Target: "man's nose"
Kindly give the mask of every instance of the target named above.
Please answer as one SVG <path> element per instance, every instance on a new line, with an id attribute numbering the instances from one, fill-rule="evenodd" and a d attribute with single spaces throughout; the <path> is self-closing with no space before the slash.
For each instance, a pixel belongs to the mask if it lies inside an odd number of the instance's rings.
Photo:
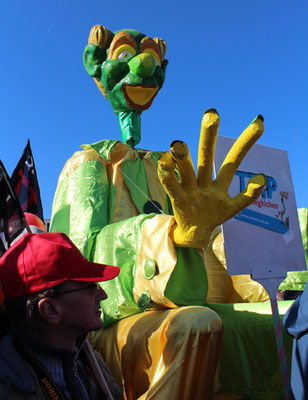
<path id="1" fill-rule="evenodd" d="M 130 60 L 128 64 L 131 71 L 138 76 L 142 78 L 148 78 L 152 76 L 156 67 L 156 62 L 153 56 L 149 54 L 145 53 L 141 53 Z"/>
<path id="2" fill-rule="evenodd" d="M 98 299 L 99 301 L 107 299 L 108 297 L 107 293 L 106 293 L 100 285 L 98 285 L 97 293 Z"/>

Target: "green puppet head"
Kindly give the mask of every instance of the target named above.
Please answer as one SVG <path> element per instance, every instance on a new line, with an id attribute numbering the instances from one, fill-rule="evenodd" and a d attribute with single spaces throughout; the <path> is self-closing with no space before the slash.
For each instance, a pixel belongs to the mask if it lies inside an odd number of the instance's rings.
<path id="1" fill-rule="evenodd" d="M 140 119 L 141 112 L 149 108 L 164 82 L 166 69 L 168 62 L 165 58 L 166 48 L 165 42 L 161 39 L 155 38 L 153 39 L 135 30 L 125 29 L 113 33 L 101 25 L 96 25 L 91 30 L 88 43 L 84 51 L 84 65 L 89 75 L 93 77 L 98 87 L 111 104 L 114 111 L 118 116 L 123 142 L 136 145 L 141 139 Z"/>

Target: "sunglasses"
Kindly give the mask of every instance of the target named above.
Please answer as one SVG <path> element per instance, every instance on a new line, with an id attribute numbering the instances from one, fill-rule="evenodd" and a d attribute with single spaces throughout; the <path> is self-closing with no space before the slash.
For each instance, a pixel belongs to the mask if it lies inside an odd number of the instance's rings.
<path id="1" fill-rule="evenodd" d="M 90 283 L 90 284 L 84 287 L 76 289 L 64 291 L 57 293 L 56 293 L 51 297 L 57 297 L 62 295 L 79 291 L 88 290 L 89 288 L 89 290 L 93 289 L 98 290 L 100 289 L 100 287 L 95 281 L 94 283 Z"/>

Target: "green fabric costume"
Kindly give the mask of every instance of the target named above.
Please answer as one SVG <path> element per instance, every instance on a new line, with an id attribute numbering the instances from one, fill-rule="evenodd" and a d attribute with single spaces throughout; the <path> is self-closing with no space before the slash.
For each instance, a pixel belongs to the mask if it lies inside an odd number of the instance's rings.
<path id="1" fill-rule="evenodd" d="M 170 203 L 157 178 L 156 167 L 160 152 L 146 152 L 132 149 L 128 146 L 115 140 L 104 140 L 95 144 L 83 146 L 85 150 L 77 153 L 66 163 L 59 180 L 53 206 L 51 230 L 63 232 L 69 236 L 89 260 L 112 265 L 121 265 L 121 273 L 118 278 L 103 284 L 110 298 L 102 302 L 106 325 L 149 308 L 157 306 L 149 290 L 144 290 L 134 299 L 133 293 L 137 274 L 140 269 L 148 281 L 159 275 L 157 271 L 168 270 L 169 278 L 164 284 L 158 283 L 165 298 L 166 305 L 205 305 L 207 294 L 207 276 L 203 261 L 197 250 L 188 248 L 174 248 L 170 240 L 169 246 L 176 251 L 176 264 L 169 254 L 164 258 L 166 265 L 157 265 L 157 260 L 150 259 L 143 265 L 138 265 L 137 259 L 142 250 L 140 246 L 144 222 L 154 218 L 164 220 L 168 227 L 173 221 L 173 217 L 164 215 L 171 212 Z M 155 207 L 162 208 L 165 214 L 161 215 L 144 213 L 144 209 L 151 212 Z M 189 271 L 184 265 L 190 265 Z M 157 243 L 152 243 L 153 249 Z M 148 182 L 153 183 L 149 188 Z"/>
<path id="2" fill-rule="evenodd" d="M 152 257 L 141 265 L 137 265 L 142 253 L 148 254 L 148 249 L 142 245 L 143 230 L 146 230 L 147 238 L 151 243 L 152 236 L 148 234 L 151 225 L 157 226 L 154 219 L 164 219 L 158 223 L 162 231 L 167 231 L 174 217 L 155 213 L 147 214 L 142 213 L 148 198 L 159 203 L 165 213 L 171 212 L 168 199 L 162 190 L 153 191 L 153 180 L 158 184 L 154 179 L 159 152 L 146 152 L 142 150 L 134 150 L 122 143 L 114 140 L 104 140 L 95 144 L 83 146 L 84 150 L 76 153 L 66 164 L 60 177 L 54 201 L 51 230 L 65 232 L 88 258 L 93 261 L 121 266 L 121 273 L 116 279 L 103 283 L 109 298 L 102 303 L 105 316 L 105 324 L 109 325 L 118 320 L 154 307 L 174 307 L 178 304 L 185 305 L 205 305 L 207 292 L 207 279 L 204 264 L 196 249 L 174 248 L 176 252 L 175 256 L 167 255 L 168 251 L 172 253 L 173 244 L 169 242 L 169 246 L 165 252 L 163 236 L 158 236 L 162 241 L 157 243 L 157 235 L 153 235 L 152 247 L 157 247 L 167 265 L 161 265 Z M 272 399 L 282 393 L 281 379 L 276 351 L 270 306 L 269 302 L 248 304 L 226 304 L 208 305 L 211 309 L 219 314 L 223 320 L 225 329 L 225 339 L 220 361 L 220 386 L 222 390 L 242 394 L 244 399 Z M 152 297 L 157 298 L 156 287 L 151 291 L 151 286 L 141 292 L 135 293 L 136 281 L 140 280 L 140 271 L 144 279 L 141 283 L 152 282 L 164 273 L 169 270 L 169 278 L 167 283 L 159 279 L 156 285 L 160 287 L 162 300 L 153 301 Z M 265 334 L 267 346 L 260 351 L 260 340 L 251 345 L 259 335 L 262 343 Z M 261 365 L 267 366 L 258 378 L 254 374 Z M 287 354 L 291 353 L 291 342 L 286 336 Z M 246 372 L 244 381 L 241 375 L 244 371 L 255 371 L 252 375 Z M 272 349 L 272 357 L 268 357 L 268 349 Z M 240 370 L 232 368 L 237 364 Z M 234 338 L 238 338 L 235 346 Z"/>

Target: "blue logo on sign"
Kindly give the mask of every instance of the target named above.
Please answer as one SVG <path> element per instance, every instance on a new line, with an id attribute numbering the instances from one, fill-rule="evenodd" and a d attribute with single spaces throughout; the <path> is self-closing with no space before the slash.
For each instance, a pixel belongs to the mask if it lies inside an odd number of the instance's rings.
<path id="1" fill-rule="evenodd" d="M 280 192 L 281 196 L 281 200 L 283 209 L 280 211 L 277 210 L 277 214 L 273 217 L 259 212 L 248 209 L 244 210 L 234 217 L 235 219 L 258 226 L 267 229 L 283 234 L 289 231 L 289 221 L 288 217 L 282 217 L 285 215 L 286 209 L 284 202 L 283 197 L 287 199 L 285 192 Z M 259 208 L 264 207 L 278 209 L 277 203 L 273 203 L 269 201 L 263 201 L 266 199 L 272 199 L 272 195 L 277 189 L 277 183 L 275 179 L 271 176 L 267 176 L 267 183 L 263 191 L 261 196 L 263 200 L 257 200 L 254 204 L 258 206 Z M 239 177 L 239 192 L 245 190 L 247 181 L 256 175 L 255 173 L 241 171 L 237 171 L 235 175 Z M 277 218 L 280 216 L 281 219 Z"/>

